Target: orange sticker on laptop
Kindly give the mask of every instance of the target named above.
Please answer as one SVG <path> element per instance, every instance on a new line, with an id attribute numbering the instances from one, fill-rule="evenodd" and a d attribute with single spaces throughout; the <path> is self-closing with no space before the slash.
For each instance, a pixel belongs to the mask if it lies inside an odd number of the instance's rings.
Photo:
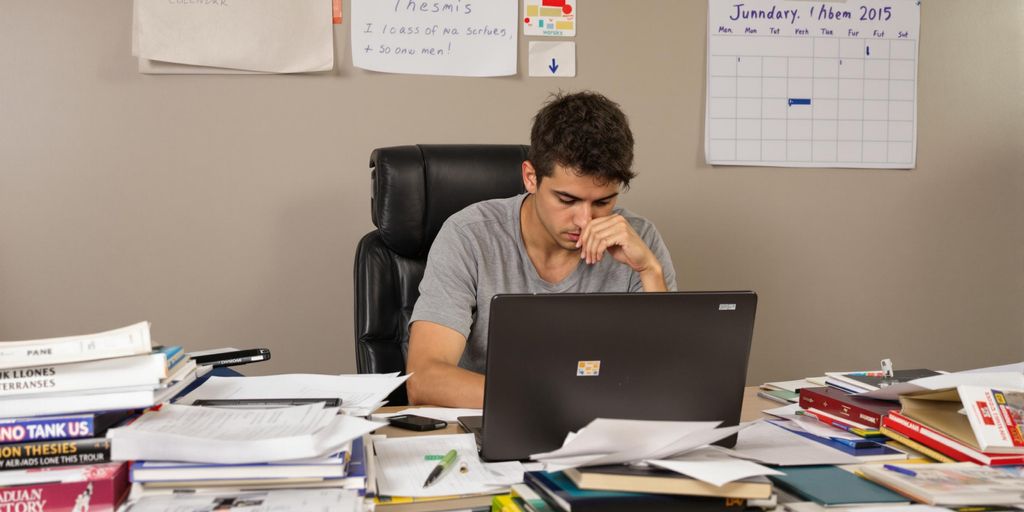
<path id="1" fill-rule="evenodd" d="M 601 360 L 597 360 L 595 361 L 578 361 L 577 376 L 598 376 L 600 372 Z"/>

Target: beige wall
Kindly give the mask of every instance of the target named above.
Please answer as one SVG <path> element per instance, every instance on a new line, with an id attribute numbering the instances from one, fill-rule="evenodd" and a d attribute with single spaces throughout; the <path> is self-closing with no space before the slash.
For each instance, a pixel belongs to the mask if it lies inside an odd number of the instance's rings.
<path id="1" fill-rule="evenodd" d="M 577 79 L 472 79 L 386 75 L 354 70 L 346 51 L 349 25 L 337 27 L 338 71 L 320 76 L 140 76 L 130 52 L 130 3 L 124 0 L 3 0 L 0 10 L 0 340 L 92 332 L 148 318 L 158 340 L 195 349 L 223 345 L 271 347 L 274 359 L 252 372 L 353 372 L 352 256 L 358 238 L 370 229 L 367 160 L 374 147 L 410 143 L 526 143 L 530 117 L 550 90 L 593 88 L 619 101 L 630 115 L 636 134 L 639 177 L 623 202 L 656 221 L 668 243 L 685 289 L 755 289 L 761 296 L 750 373 L 751 382 L 816 374 L 828 369 L 872 368 L 881 357 L 893 357 L 898 367 L 921 366 L 955 369 L 1024 359 L 1024 2 L 1012 0 L 928 0 L 922 9 L 918 167 L 912 171 L 710 168 L 702 157 L 706 3 L 692 0 L 635 1 L 655 17 L 624 17 L 616 2 L 581 2 Z"/>

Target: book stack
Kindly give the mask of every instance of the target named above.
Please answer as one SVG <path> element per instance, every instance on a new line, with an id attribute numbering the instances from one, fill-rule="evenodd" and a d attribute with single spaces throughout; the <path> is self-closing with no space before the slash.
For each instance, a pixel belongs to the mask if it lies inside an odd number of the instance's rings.
<path id="1" fill-rule="evenodd" d="M 195 365 L 186 358 L 180 347 L 152 347 L 148 322 L 127 327 L 91 335 L 0 343 L 0 495 L 5 496 L 3 505 L 15 504 L 11 510 L 33 510 L 36 505 L 59 511 L 64 504 L 100 510 L 113 510 L 125 497 L 128 484 L 128 464 L 111 462 L 111 442 L 105 436 L 107 431 L 135 417 L 142 408 L 153 406 L 171 397 L 195 378 Z"/>
<path id="2" fill-rule="evenodd" d="M 882 432 L 886 435 L 914 445 L 934 459 L 946 462 L 968 462 L 993 466 L 1024 465 L 1024 433 L 1021 428 L 1024 417 L 1024 390 L 1003 390 L 980 386 L 966 386 L 900 396 L 899 410 L 891 410 L 882 420 Z"/>
<path id="3" fill-rule="evenodd" d="M 363 436 L 384 424 L 339 414 L 339 407 L 326 407 L 323 402 L 297 406 L 252 408 L 226 408 L 167 404 L 148 410 L 132 423 L 109 430 L 106 435 L 112 442 L 111 458 L 118 461 L 132 460 L 130 503 L 177 493 L 211 495 L 229 495 L 249 492 L 306 489 L 312 494 L 325 490 L 340 491 L 357 496 L 363 494 L 367 483 Z"/>

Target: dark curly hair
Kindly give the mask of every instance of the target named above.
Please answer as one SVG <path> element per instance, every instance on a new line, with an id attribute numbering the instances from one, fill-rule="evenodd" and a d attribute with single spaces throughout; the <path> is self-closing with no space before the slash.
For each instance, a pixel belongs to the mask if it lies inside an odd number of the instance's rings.
<path id="1" fill-rule="evenodd" d="M 536 115 L 533 121 L 528 158 L 537 172 L 538 184 L 543 177 L 551 176 L 556 164 L 569 168 L 580 176 L 592 176 L 601 183 L 619 183 L 627 188 L 631 179 L 636 175 L 632 168 L 634 139 L 626 117 L 617 104 L 601 94 L 589 91 L 570 94 L 560 93 L 554 94 Z"/>

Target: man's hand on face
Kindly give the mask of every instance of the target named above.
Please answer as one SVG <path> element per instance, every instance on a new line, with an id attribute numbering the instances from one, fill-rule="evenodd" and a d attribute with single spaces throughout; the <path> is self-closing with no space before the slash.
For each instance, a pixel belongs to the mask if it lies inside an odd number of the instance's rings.
<path id="1" fill-rule="evenodd" d="M 653 271 L 660 273 L 661 265 L 652 251 L 624 217 L 617 214 L 595 218 L 588 223 L 581 233 L 577 246 L 580 250 L 580 257 L 590 264 L 595 264 L 601 261 L 606 253 L 619 262 L 627 265 L 638 273 Z"/>

